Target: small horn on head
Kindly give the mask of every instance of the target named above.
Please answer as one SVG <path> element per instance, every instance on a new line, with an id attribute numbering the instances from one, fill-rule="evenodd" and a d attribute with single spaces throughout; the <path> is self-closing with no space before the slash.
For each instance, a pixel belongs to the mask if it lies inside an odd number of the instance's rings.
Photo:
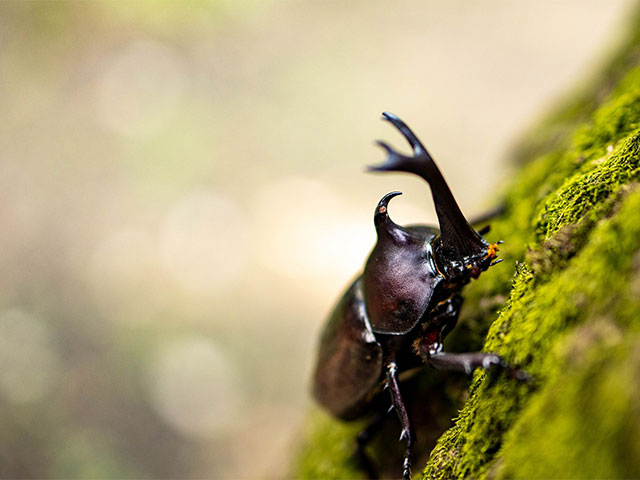
<path id="1" fill-rule="evenodd" d="M 405 237 L 406 233 L 404 229 L 391 220 L 388 214 L 388 204 L 391 199 L 402 194 L 402 192 L 394 191 L 383 196 L 378 203 L 374 215 L 374 222 L 379 239 L 388 235 L 397 241 L 401 241 Z"/>

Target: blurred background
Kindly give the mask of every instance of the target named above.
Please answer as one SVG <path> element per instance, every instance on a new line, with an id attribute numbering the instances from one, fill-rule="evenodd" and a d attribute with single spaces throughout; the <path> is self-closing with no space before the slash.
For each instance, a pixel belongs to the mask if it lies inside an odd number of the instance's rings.
<path id="1" fill-rule="evenodd" d="M 167 2 L 136 1 L 46 2 L 0 2 L 0 392 L 0 477 L 81 478 L 275 478 L 284 476 L 304 411 L 309 408 L 308 381 L 320 327 L 338 294 L 360 267 L 375 239 L 371 216 L 378 199 L 391 189 L 406 193 L 392 204 L 392 217 L 399 223 L 435 221 L 429 193 L 420 181 L 402 176 L 364 174 L 364 166 L 384 158 L 371 142 L 380 137 L 406 149 L 398 133 L 378 119 L 384 109 L 398 114 L 416 130 L 439 163 L 465 213 L 472 215 L 492 205 L 492 196 L 509 175 L 506 154 L 519 133 L 590 74 L 623 33 L 630 0 L 510 2 L 506 1 L 324 2 L 251 0 Z"/>

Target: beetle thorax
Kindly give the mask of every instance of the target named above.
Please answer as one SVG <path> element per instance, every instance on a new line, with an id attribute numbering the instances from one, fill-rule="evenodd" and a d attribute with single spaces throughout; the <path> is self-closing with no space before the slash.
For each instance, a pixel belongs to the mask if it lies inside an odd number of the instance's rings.
<path id="1" fill-rule="evenodd" d="M 403 241 L 378 243 L 372 252 L 365 266 L 363 285 L 367 312 L 374 332 L 395 335 L 405 334 L 415 326 L 426 311 L 435 287 L 441 278 L 434 266 L 427 243 L 422 239 L 406 237 Z"/>

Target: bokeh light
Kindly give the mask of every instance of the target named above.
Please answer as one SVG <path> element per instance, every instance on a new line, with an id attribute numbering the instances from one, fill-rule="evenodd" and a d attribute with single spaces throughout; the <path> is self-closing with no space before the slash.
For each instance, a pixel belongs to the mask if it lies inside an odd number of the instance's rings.
<path id="1" fill-rule="evenodd" d="M 161 288 L 163 279 L 162 258 L 157 238 L 150 233 L 133 227 L 126 227 L 106 235 L 93 253 L 89 271 L 92 291 L 97 305 L 102 308 L 104 318 L 123 321 L 139 325 L 150 322 L 167 304 L 166 298 Z"/>
<path id="2" fill-rule="evenodd" d="M 257 192 L 254 202 L 255 209 L 254 216 L 258 241 L 255 245 L 259 253 L 260 260 L 273 271 L 292 279 L 321 282 L 326 281 L 326 277 L 341 278 L 347 277 L 359 268 L 364 254 L 372 245 L 375 235 L 369 218 L 360 218 L 341 195 L 320 181 L 299 177 L 287 177 L 266 185 Z"/>
<path id="3" fill-rule="evenodd" d="M 13 403 L 20 403 L 37 401 L 49 394 L 60 374 L 59 370 L 58 355 L 52 331 L 47 324 L 37 317 L 19 309 L 11 309 L 0 312 L 0 393 Z"/>
<path id="4" fill-rule="evenodd" d="M 167 268 L 184 288 L 193 292 L 213 293 L 232 289 L 244 273 L 252 253 L 253 244 L 249 245 L 249 236 L 247 222 L 241 209 L 234 201 L 224 195 L 213 192 L 202 191 L 190 193 L 176 202 L 166 215 L 163 228 L 163 258 Z"/>
<path id="5" fill-rule="evenodd" d="M 112 59 L 98 85 L 96 111 L 98 121 L 106 127 L 121 135 L 136 136 L 155 132 L 167 127 L 183 95 L 186 81 L 185 66 L 178 55 L 171 48 L 156 41 L 146 40 L 137 40 L 119 53 Z"/>
<path id="6" fill-rule="evenodd" d="M 165 421 L 184 435 L 208 438 L 219 437 L 238 427 L 242 418 L 245 400 L 237 370 L 228 355 L 212 341 L 202 337 L 177 339 L 157 352 L 150 365 L 149 391 L 152 404 L 158 413 Z"/>

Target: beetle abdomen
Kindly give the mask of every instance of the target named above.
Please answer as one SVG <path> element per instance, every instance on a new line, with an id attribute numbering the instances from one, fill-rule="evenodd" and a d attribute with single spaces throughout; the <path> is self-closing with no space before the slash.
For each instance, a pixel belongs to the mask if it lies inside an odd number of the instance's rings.
<path id="1" fill-rule="evenodd" d="M 334 310 L 322 334 L 314 378 L 313 393 L 318 402 L 334 415 L 345 420 L 356 418 L 367 405 L 376 384 L 381 376 L 382 368 L 382 349 L 375 337 L 367 320 L 362 291 L 362 281 L 360 276 L 348 289 Z"/>

